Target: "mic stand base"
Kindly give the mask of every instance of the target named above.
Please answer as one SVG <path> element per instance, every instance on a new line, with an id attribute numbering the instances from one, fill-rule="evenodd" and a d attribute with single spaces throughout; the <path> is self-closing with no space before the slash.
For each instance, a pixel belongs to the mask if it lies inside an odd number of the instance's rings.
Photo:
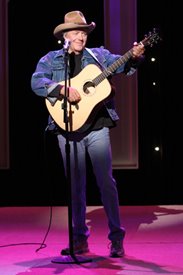
<path id="1" fill-rule="evenodd" d="M 56 258 L 51 261 L 52 263 L 63 264 L 78 264 L 92 262 L 92 259 L 91 258 L 87 258 L 83 256 L 77 255 L 67 255 L 65 256 L 61 256 Z"/>

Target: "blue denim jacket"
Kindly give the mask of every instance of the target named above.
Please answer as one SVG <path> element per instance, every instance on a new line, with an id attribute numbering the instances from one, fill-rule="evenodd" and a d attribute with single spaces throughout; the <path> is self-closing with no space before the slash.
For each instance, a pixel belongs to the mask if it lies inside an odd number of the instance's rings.
<path id="1" fill-rule="evenodd" d="M 55 89 L 59 82 L 64 81 L 65 77 L 64 53 L 62 48 L 61 50 L 51 51 L 41 58 L 38 63 L 35 71 L 32 76 L 31 81 L 31 87 L 33 91 L 36 95 L 44 97 L 48 99 L 53 106 L 57 99 L 57 98 L 49 96 L 51 92 Z M 113 54 L 108 50 L 103 47 L 98 48 L 93 48 L 89 49 L 85 48 L 83 54 L 81 62 L 82 64 L 82 69 L 89 64 L 96 64 L 96 65 L 100 64 L 101 67 L 105 69 L 114 63 L 117 59 L 121 57 L 120 55 Z M 116 112 L 113 99 L 105 103 L 106 108 L 109 114 L 113 121 L 119 120 L 119 118 Z M 112 75 L 120 73 L 124 73 L 130 75 L 134 73 L 136 69 L 132 67 L 126 71 L 125 68 L 126 62 L 116 69 L 117 70 L 110 75 Z M 92 52 L 94 56 L 91 55 L 89 51 L 93 51 Z M 96 58 L 95 60 L 94 55 Z"/>

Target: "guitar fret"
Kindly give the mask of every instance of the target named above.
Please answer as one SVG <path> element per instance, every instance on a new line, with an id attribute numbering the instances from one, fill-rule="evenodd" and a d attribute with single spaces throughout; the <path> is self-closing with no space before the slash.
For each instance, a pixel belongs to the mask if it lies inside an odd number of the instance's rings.
<path id="1" fill-rule="evenodd" d="M 111 65 L 107 68 L 100 74 L 94 79 L 93 80 L 94 85 L 96 86 L 101 83 L 104 79 L 111 75 L 115 70 L 129 59 L 131 58 L 132 54 L 132 50 L 129 50 L 126 54 L 122 56 L 118 59 Z"/>

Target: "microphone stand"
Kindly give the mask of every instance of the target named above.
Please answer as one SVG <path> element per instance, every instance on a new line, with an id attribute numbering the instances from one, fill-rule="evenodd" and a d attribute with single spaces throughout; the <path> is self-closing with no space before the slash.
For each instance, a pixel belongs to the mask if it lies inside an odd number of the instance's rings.
<path id="1" fill-rule="evenodd" d="M 67 264 L 74 263 L 78 264 L 83 263 L 89 262 L 93 261 L 91 259 L 87 259 L 81 256 L 76 255 L 74 254 L 73 237 L 72 215 L 72 189 L 71 180 L 70 159 L 70 153 L 69 134 L 69 130 L 68 123 L 69 125 L 68 112 L 68 99 L 67 101 L 69 91 L 67 86 L 68 80 L 68 71 L 69 57 L 68 50 L 70 45 L 70 41 L 66 40 L 65 39 L 65 43 L 63 47 L 64 51 L 65 74 L 65 78 L 64 97 L 64 101 L 62 105 L 62 108 L 64 112 L 64 116 L 63 117 L 65 125 L 66 137 L 65 149 L 66 157 L 66 181 L 68 189 L 68 218 L 69 238 L 69 249 L 70 253 L 69 255 L 65 255 L 55 259 L 51 261 L 54 263 L 63 263 Z"/>

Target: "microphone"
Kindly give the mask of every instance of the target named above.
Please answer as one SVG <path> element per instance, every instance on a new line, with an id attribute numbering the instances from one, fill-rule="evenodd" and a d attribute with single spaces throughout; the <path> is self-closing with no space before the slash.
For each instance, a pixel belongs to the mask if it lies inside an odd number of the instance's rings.
<path id="1" fill-rule="evenodd" d="M 71 43 L 71 41 L 67 39 L 65 39 L 63 47 L 64 50 L 68 50 Z"/>

